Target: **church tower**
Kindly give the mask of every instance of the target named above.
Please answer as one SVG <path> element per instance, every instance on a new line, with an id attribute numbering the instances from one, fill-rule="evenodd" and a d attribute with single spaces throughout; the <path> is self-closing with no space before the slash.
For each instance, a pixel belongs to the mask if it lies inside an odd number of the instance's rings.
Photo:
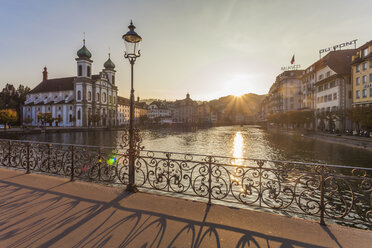
<path id="1" fill-rule="evenodd" d="M 83 41 L 83 46 L 77 53 L 78 58 L 76 58 L 77 64 L 77 75 L 78 79 L 80 77 L 91 78 L 91 70 L 92 62 L 94 62 L 90 59 L 92 55 L 91 55 L 90 51 L 86 48 L 85 43 L 85 38 Z"/>
<path id="2" fill-rule="evenodd" d="M 85 45 L 85 38 L 83 41 L 83 47 L 77 51 L 78 58 L 76 58 L 77 64 L 77 76 L 75 80 L 74 90 L 75 92 L 75 115 L 76 123 L 75 121 L 76 126 L 80 127 L 88 125 L 88 113 L 89 105 L 91 105 L 93 94 L 93 90 L 91 82 L 92 74 L 92 60 L 90 59 L 92 55 Z"/>
<path id="3" fill-rule="evenodd" d="M 104 63 L 104 69 L 105 67 L 104 72 L 108 75 L 108 79 L 111 84 L 115 85 L 115 71 L 116 73 L 115 69 L 114 71 L 115 65 L 111 60 L 110 57 L 110 53 L 108 54 L 109 56 L 108 60 Z"/>

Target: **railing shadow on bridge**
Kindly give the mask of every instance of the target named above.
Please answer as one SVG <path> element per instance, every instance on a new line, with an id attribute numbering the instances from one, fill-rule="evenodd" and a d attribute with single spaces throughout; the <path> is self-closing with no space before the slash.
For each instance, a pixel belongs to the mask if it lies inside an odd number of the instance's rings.
<path id="1" fill-rule="evenodd" d="M 93 200 L 55 191 L 50 188 L 44 189 L 2 179 L 0 183 L 0 196 L 2 200 L 0 207 L 0 243 L 12 240 L 8 248 L 36 246 L 41 247 L 60 247 L 67 242 L 70 247 L 102 247 L 106 245 L 112 247 L 221 247 L 221 233 L 228 232 L 230 236 L 236 237 L 236 243 L 230 243 L 229 247 L 260 247 L 264 244 L 270 246 L 271 242 L 281 247 L 324 247 L 308 243 L 264 234 L 227 225 L 213 223 L 206 221 L 211 205 L 206 205 L 203 219 L 198 221 L 157 212 L 126 207 L 119 203 L 128 197 L 130 193 L 124 191 L 121 195 L 109 202 Z M 170 230 L 170 226 L 177 226 L 176 230 Z M 119 211 L 124 214 L 117 216 Z M 52 188 L 57 188 L 62 185 L 58 185 Z"/>
<path id="2" fill-rule="evenodd" d="M 134 168 L 135 183 L 140 189 L 205 201 L 209 204 L 214 203 L 265 210 L 276 213 L 298 216 L 317 220 L 324 225 L 325 221 L 372 230 L 372 169 L 356 167 L 296 162 L 263 160 L 242 158 L 141 150 L 136 153 Z M 2 166 L 26 170 L 26 173 L 35 172 L 40 172 L 70 177 L 71 181 L 75 179 L 110 184 L 123 185 L 129 184 L 129 157 L 128 150 L 124 147 L 104 147 L 11 140 L 0 140 L 0 160 Z"/>

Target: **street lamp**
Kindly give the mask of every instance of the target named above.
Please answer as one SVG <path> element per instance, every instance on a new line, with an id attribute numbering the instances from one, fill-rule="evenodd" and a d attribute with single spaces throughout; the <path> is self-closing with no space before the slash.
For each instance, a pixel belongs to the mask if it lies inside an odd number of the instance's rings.
<path id="1" fill-rule="evenodd" d="M 137 192 L 138 190 L 135 184 L 134 168 L 135 156 L 136 152 L 135 149 L 135 145 L 134 120 L 134 99 L 133 76 L 133 70 L 134 64 L 137 58 L 140 57 L 140 53 L 139 46 L 142 39 L 138 34 L 134 31 L 135 27 L 131 21 L 130 25 L 128 26 L 129 30 L 127 33 L 122 36 L 125 44 L 125 52 L 124 57 L 128 59 L 131 65 L 131 84 L 130 103 L 130 107 L 129 130 L 129 183 L 126 190 L 130 192 Z"/>

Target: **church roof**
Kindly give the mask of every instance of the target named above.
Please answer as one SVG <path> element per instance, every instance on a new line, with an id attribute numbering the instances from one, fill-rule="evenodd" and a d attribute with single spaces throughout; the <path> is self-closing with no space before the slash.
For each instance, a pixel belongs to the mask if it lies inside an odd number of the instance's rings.
<path id="1" fill-rule="evenodd" d="M 110 58 L 110 53 L 109 56 L 108 60 L 104 63 L 104 67 L 107 69 L 114 69 L 115 67 L 115 65 Z"/>
<path id="2" fill-rule="evenodd" d="M 90 51 L 86 48 L 85 43 L 84 41 L 84 44 L 82 48 L 78 50 L 77 55 L 79 58 L 86 59 L 90 59 L 92 55 L 91 55 Z"/>
<path id="3" fill-rule="evenodd" d="M 51 92 L 60 91 L 65 91 L 74 90 L 74 81 L 75 77 L 68 77 L 64 78 L 58 78 L 46 80 L 42 82 L 29 92 L 29 93 L 33 94 L 34 93 Z"/>

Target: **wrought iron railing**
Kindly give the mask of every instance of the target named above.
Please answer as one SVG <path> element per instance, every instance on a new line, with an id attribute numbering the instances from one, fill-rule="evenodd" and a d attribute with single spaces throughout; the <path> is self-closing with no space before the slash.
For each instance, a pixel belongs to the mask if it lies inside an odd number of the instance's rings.
<path id="1" fill-rule="evenodd" d="M 160 191 L 177 195 L 183 195 L 189 198 L 203 200 L 209 203 L 221 203 L 260 209 L 267 209 L 272 212 L 291 214 L 318 219 L 322 225 L 325 220 L 372 230 L 372 169 L 355 167 L 308 163 L 263 160 L 217 156 L 141 150 L 135 153 L 135 184 L 141 189 L 151 191 Z M 72 180 L 77 179 L 103 183 L 127 185 L 129 181 L 129 154 L 126 147 L 104 147 L 64 144 L 11 140 L 0 140 L 0 160 L 1 166 L 23 169 L 28 173 L 33 172 L 41 172 L 59 175 L 68 177 Z"/>

